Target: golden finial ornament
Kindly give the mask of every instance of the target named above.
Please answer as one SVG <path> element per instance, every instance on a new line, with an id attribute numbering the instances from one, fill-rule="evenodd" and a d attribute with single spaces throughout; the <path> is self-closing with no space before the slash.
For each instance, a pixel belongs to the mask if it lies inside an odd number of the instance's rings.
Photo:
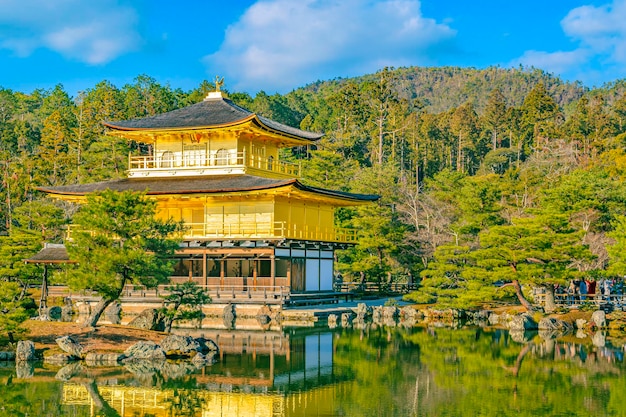
<path id="1" fill-rule="evenodd" d="M 215 86 L 216 92 L 220 92 L 220 89 L 221 87 L 224 83 L 224 78 L 217 75 L 216 74 L 215 81 Z"/>

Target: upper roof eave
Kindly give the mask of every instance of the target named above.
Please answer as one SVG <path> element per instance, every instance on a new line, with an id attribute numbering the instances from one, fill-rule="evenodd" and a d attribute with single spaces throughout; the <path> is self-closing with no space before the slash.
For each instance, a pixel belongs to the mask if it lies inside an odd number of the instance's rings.
<path id="1" fill-rule="evenodd" d="M 106 121 L 102 124 L 111 129 L 123 132 L 161 132 L 215 129 L 233 127 L 243 124 L 253 122 L 260 128 L 276 134 L 300 141 L 316 141 L 321 138 L 323 134 L 306 131 L 283 124 L 264 117 L 238 106 L 230 100 L 222 98 L 212 98 L 186 107 L 157 115 L 123 121 Z"/>

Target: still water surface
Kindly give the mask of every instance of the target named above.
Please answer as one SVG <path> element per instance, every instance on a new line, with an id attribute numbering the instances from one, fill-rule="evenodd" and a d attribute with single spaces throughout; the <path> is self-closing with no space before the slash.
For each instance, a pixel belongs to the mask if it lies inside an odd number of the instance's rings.
<path id="1" fill-rule="evenodd" d="M 18 378 L 14 364 L 0 365 L 0 416 L 196 416 L 200 417 L 229 416 L 626 416 L 626 384 L 623 342 L 600 334 L 593 338 L 570 335 L 554 339 L 536 333 L 510 334 L 504 330 L 399 328 L 370 327 L 364 330 L 315 328 L 266 332 L 232 331 L 215 334 L 222 351 L 216 363 L 199 369 L 187 362 L 150 363 L 116 368 L 89 368 L 76 364 L 63 369 L 40 364 L 31 369 L 20 369 Z"/>

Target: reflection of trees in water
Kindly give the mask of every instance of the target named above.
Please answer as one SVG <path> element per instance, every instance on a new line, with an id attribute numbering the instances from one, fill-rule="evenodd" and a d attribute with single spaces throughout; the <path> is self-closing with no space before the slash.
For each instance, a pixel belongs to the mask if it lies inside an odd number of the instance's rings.
<path id="1" fill-rule="evenodd" d="M 420 415 L 461 415 L 457 410 L 464 410 L 469 415 L 476 411 L 486 415 L 613 415 L 624 406 L 614 402 L 613 398 L 625 398 L 626 392 L 621 375 L 626 367 L 623 362 L 607 360 L 610 356 L 601 357 L 603 350 L 589 343 L 585 344 L 540 339 L 536 337 L 524 337 L 524 343 L 516 343 L 513 336 L 502 330 L 487 331 L 436 329 L 436 337 L 426 331 L 418 331 L 406 336 L 414 343 L 420 346 L 422 363 L 432 377 L 433 383 L 427 396 L 438 396 L 445 400 L 434 401 L 424 398 Z M 455 361 L 448 360 L 453 356 Z"/>
<path id="2" fill-rule="evenodd" d="M 357 331 L 343 330 L 334 341 L 335 354 L 333 361 L 336 373 L 348 374 L 352 377 L 340 388 L 336 390 L 338 411 L 344 415 L 390 415 L 390 410 L 394 408 L 405 410 L 394 414 L 405 415 L 414 402 L 414 394 L 420 380 L 426 380 L 421 363 L 421 348 L 409 339 L 404 337 L 405 330 L 370 326 L 365 329 Z"/>

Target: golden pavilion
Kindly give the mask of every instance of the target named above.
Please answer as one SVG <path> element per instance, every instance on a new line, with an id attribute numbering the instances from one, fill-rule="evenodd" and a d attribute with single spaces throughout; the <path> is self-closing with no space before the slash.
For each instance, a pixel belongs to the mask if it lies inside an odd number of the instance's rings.
<path id="1" fill-rule="evenodd" d="M 307 186 L 299 180 L 300 166 L 281 161 L 279 149 L 314 144 L 322 135 L 287 126 L 244 109 L 223 96 L 219 90 L 210 93 L 202 102 L 155 116 L 131 120 L 105 123 L 110 134 L 140 143 L 143 153 L 129 156 L 129 168 L 127 178 L 94 183 L 40 188 L 52 197 L 68 201 L 83 202 L 86 194 L 107 189 L 145 191 L 148 196 L 157 200 L 158 216 L 183 221 L 186 227 L 180 249 L 177 253 L 173 282 L 192 280 L 212 291 L 227 288 L 242 290 L 251 289 L 297 293 L 332 291 L 335 250 L 356 243 L 357 230 L 335 227 L 335 210 L 340 207 L 360 205 L 377 200 L 379 196 L 355 194 Z"/>

